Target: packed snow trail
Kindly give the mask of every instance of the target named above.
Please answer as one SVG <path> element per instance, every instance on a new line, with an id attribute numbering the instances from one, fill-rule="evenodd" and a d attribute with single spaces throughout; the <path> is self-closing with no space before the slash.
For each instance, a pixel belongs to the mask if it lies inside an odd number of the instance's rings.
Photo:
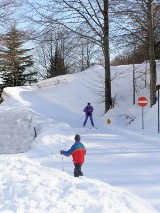
<path id="1" fill-rule="evenodd" d="M 68 110 L 67 110 L 63 104 L 64 103 L 57 103 L 57 102 L 53 100 L 52 102 L 39 95 L 38 93 L 34 91 L 32 87 L 15 87 L 14 89 L 16 94 L 18 94 L 16 96 L 12 96 L 12 91 L 10 94 L 10 90 L 8 91 L 7 96 L 11 96 L 13 98 L 12 101 L 14 101 L 14 104 L 19 106 L 29 108 L 36 112 L 49 118 L 51 118 L 58 121 L 63 121 L 67 123 L 69 122 L 67 121 L 73 121 L 73 125 L 74 124 L 77 118 L 76 115 Z M 64 115 L 64 111 L 65 113 L 65 118 Z M 9 97 L 9 101 L 11 101 L 10 99 Z"/>
<path id="2" fill-rule="evenodd" d="M 130 137 L 121 136 L 111 130 L 113 129 L 109 127 L 104 128 L 99 125 L 97 130 L 95 129 L 81 128 L 83 120 L 78 123 L 79 127 L 78 129 L 73 123 L 78 120 L 76 114 L 65 109 L 64 105 L 49 101 L 28 87 L 28 90 L 22 90 L 18 93 L 21 94 L 13 99 L 22 106 L 30 108 L 36 112 L 53 119 L 64 121 L 74 128 L 75 133 L 79 133 L 81 135 L 82 141 L 86 147 L 87 151 L 86 160 L 82 168 L 82 170 L 86 176 L 86 177 L 101 180 L 114 186 L 121 186 L 125 188 L 148 201 L 149 203 L 160 211 L 160 167 L 159 169 L 160 161 L 160 148 L 153 142 L 146 142 Z M 33 158 L 38 161 L 43 165 L 54 168 L 62 169 L 62 165 L 61 158 L 41 158 L 41 159 L 31 156 Z M 66 172 L 73 176 L 73 166 L 71 162 L 71 157 L 67 158 L 64 158 L 64 168 Z M 66 143 L 65 149 L 71 148 Z M 60 153 L 51 153 L 55 155 Z"/>

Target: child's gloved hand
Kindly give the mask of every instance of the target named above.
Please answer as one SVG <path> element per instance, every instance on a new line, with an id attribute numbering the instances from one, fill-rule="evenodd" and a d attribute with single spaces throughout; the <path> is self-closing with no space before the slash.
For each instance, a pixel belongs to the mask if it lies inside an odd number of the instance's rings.
<path id="1" fill-rule="evenodd" d="M 61 150 L 60 152 L 61 156 L 64 152 L 64 150 Z"/>

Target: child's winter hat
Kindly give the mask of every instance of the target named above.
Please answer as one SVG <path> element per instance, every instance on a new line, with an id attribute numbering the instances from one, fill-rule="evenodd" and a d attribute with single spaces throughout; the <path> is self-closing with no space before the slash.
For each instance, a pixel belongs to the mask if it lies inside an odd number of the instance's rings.
<path id="1" fill-rule="evenodd" d="M 76 134 L 75 137 L 75 141 L 80 141 L 80 135 Z"/>

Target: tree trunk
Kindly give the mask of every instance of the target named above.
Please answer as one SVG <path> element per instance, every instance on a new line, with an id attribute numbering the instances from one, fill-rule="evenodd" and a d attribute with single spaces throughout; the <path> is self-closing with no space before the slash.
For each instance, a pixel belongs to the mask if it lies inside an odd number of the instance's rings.
<path id="1" fill-rule="evenodd" d="M 108 4 L 109 4 L 108 0 L 104 0 L 104 32 L 103 43 L 103 47 L 105 63 L 105 112 L 106 112 L 110 109 L 112 104 L 111 91 L 111 87 L 110 70 L 110 62 L 109 45 L 109 28 L 108 11 Z"/>
<path id="2" fill-rule="evenodd" d="M 91 67 L 90 66 L 90 62 L 89 51 L 88 43 L 87 46 L 87 68 Z"/>
<path id="3" fill-rule="evenodd" d="M 148 28 L 149 44 L 149 53 L 150 69 L 150 106 L 152 107 L 156 102 L 156 64 L 155 59 L 154 42 L 153 29 L 153 25 L 152 18 L 153 20 L 152 9 L 152 1 L 154 0 L 148 0 Z"/>

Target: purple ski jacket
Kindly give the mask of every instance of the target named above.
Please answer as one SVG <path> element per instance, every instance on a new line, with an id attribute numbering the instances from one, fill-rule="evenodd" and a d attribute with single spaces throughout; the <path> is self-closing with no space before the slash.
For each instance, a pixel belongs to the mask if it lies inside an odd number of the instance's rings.
<path id="1" fill-rule="evenodd" d="M 83 111 L 87 114 L 89 113 L 92 114 L 93 110 L 94 110 L 92 106 L 91 105 L 87 105 L 84 109 Z"/>

